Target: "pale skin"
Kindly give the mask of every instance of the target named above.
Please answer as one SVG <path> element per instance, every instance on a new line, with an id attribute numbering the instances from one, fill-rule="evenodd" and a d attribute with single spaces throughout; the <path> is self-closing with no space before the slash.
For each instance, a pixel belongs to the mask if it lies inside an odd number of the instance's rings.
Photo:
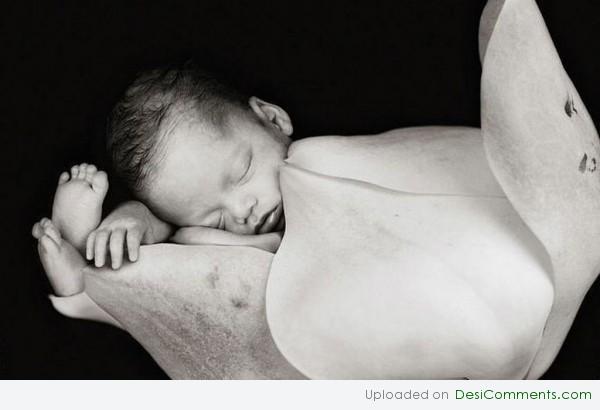
<path id="1" fill-rule="evenodd" d="M 275 253 L 280 241 L 284 220 L 281 210 L 281 196 L 277 187 L 278 167 L 283 163 L 292 129 L 289 117 L 281 108 L 253 97 L 249 103 L 259 123 L 244 123 L 235 120 L 226 130 L 217 130 L 185 116 L 173 121 L 176 125 L 168 130 L 165 137 L 169 142 L 158 172 L 145 194 L 147 202 L 164 215 L 162 219 L 154 215 L 146 205 L 138 201 L 130 201 L 123 204 L 101 221 L 102 203 L 108 189 L 107 174 L 94 166 L 83 163 L 60 175 L 53 207 L 52 221 L 61 236 L 99 269 L 109 262 L 112 269 L 120 269 L 125 257 L 131 262 L 138 260 L 139 246 L 169 241 L 184 244 L 210 244 L 236 246 L 249 246 Z M 83 291 L 82 279 L 64 279 L 69 292 L 57 291 L 58 296 L 66 296 Z M 34 225 L 33 234 L 39 240 L 43 223 Z M 283 142 L 274 143 L 275 137 Z"/>

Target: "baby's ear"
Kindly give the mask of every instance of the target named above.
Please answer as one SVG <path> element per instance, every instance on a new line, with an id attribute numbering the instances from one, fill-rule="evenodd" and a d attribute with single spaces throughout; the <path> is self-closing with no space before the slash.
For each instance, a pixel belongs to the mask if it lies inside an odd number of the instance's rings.
<path id="1" fill-rule="evenodd" d="M 251 108 L 258 117 L 264 121 L 270 123 L 286 136 L 291 136 L 293 132 L 293 128 L 290 117 L 284 109 L 274 104 L 269 103 L 254 96 L 249 99 L 249 104 Z"/>

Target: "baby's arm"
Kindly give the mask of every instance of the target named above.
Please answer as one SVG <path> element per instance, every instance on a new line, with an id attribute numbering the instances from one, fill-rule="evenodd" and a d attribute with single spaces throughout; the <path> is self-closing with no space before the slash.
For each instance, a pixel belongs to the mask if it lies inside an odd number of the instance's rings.
<path id="1" fill-rule="evenodd" d="M 109 254 L 111 262 L 111 268 L 118 269 L 122 266 L 124 250 L 126 247 L 129 261 L 134 262 L 138 259 L 139 248 L 141 244 L 152 244 L 166 241 L 173 234 L 173 228 L 167 223 L 154 216 L 145 205 L 137 201 L 129 201 L 119 206 L 101 222 L 97 229 L 91 232 L 87 239 L 86 248 L 86 260 L 94 260 L 96 267 L 103 267 Z"/>
<path id="2" fill-rule="evenodd" d="M 174 231 L 173 227 L 155 216 L 151 212 L 143 203 L 135 201 L 130 201 L 121 205 L 102 221 L 98 228 L 88 236 L 86 247 L 86 259 L 93 260 L 96 267 L 104 266 L 109 254 L 112 269 L 118 269 L 122 266 L 124 250 L 126 247 L 129 261 L 134 263 L 137 259 L 140 245 L 170 241 L 181 244 L 200 245 L 251 246 L 268 252 L 275 253 L 281 241 L 282 233 L 278 232 L 256 235 L 242 235 L 212 228 L 198 226 L 181 228 L 171 237 Z"/>
<path id="3" fill-rule="evenodd" d="M 191 245 L 218 245 L 241 246 L 249 246 L 264 250 L 271 253 L 275 253 L 279 247 L 282 237 L 282 232 L 277 232 L 255 235 L 242 235 L 222 230 L 198 226 L 193 227 L 186 227 L 178 229 L 170 240 L 175 243 Z"/>
<path id="4" fill-rule="evenodd" d="M 130 201 L 123 204 L 113 211 L 88 237 L 86 249 L 86 259 L 95 261 L 95 267 L 103 267 L 109 254 L 112 269 L 118 269 L 122 266 L 124 249 L 127 248 L 129 262 L 136 262 L 140 245 L 170 241 L 181 244 L 196 245 L 213 245 L 246 246 L 258 248 L 273 253 L 277 250 L 281 241 L 281 232 L 256 235 L 242 235 L 212 228 L 198 226 L 181 228 L 171 237 L 174 231 L 173 227 L 155 216 L 151 212 L 143 203 L 135 201 Z"/>

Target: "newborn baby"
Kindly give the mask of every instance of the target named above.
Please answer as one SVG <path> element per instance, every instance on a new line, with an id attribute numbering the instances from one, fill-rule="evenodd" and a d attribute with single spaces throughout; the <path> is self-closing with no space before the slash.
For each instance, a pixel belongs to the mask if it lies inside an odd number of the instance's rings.
<path id="1" fill-rule="evenodd" d="M 43 220 L 34 227 L 42 261 L 58 295 L 70 295 L 83 291 L 82 271 L 85 267 L 88 290 L 134 336 L 173 377 L 230 378 L 273 377 L 290 379 L 290 365 L 309 378 L 539 378 L 555 358 L 585 295 L 600 270 L 599 184 L 595 164 L 600 154 L 599 138 L 590 116 L 562 66 L 534 0 L 489 1 L 480 26 L 480 52 L 482 59 L 482 129 L 431 127 L 397 130 L 371 136 L 310 138 L 289 147 L 290 121 L 284 110 L 255 98 L 246 98 L 193 69 L 154 71 L 139 78 L 116 108 L 109 127 L 109 147 L 117 169 L 141 201 L 124 204 L 99 225 L 101 205 L 108 186 L 105 174 L 84 163 L 60 177 L 51 221 Z M 181 243 L 243 244 L 273 251 L 280 245 L 277 230 L 283 228 L 280 188 L 286 203 L 286 235 L 275 256 L 246 247 L 227 252 L 227 248 L 160 245 L 143 248 L 143 258 L 114 275 L 89 269 L 77 249 L 101 267 L 109 256 L 114 269 L 121 265 L 124 246 L 131 261 L 136 261 L 139 244 L 172 239 Z M 82 312 L 76 317 L 116 322 L 82 293 L 70 298 Z M 223 287 L 215 292 L 215 271 L 226 265 Z M 243 263 L 231 266 L 251 250 L 254 273 Z M 220 253 L 220 265 L 202 252 Z"/>
<path id="2" fill-rule="evenodd" d="M 40 257 L 57 296 L 68 296 L 84 291 L 82 269 L 87 264 L 81 255 L 99 267 L 103 267 L 109 257 L 113 270 L 121 267 L 125 250 L 130 261 L 136 262 L 140 245 L 168 241 L 189 244 L 244 245 L 276 252 L 285 223 L 278 178 L 279 168 L 286 157 L 293 128 L 289 117 L 283 109 L 254 97 L 248 97 L 197 69 L 188 66 L 181 69 L 155 70 L 139 75 L 113 110 L 108 127 L 108 147 L 117 173 L 123 178 L 139 200 L 124 203 L 101 222 L 103 201 L 108 189 L 107 175 L 93 165 L 81 164 L 60 175 L 52 212 L 52 220 L 45 218 L 34 226 L 32 235 L 39 240 Z"/>

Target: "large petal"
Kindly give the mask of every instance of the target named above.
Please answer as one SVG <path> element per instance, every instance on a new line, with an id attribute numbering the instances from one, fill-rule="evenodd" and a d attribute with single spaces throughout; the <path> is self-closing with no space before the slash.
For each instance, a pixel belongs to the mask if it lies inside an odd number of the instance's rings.
<path id="1" fill-rule="evenodd" d="M 537 349 L 552 298 L 552 290 L 547 276 L 543 249 L 504 197 L 433 195 L 403 193 L 360 181 L 323 175 L 288 164 L 282 169 L 280 179 L 286 214 L 286 234 L 273 261 L 267 287 L 267 317 L 274 340 L 289 362 L 310 378 L 490 378 L 523 377 Z"/>
<path id="2" fill-rule="evenodd" d="M 539 377 L 552 362 L 562 343 L 584 296 L 600 270 L 600 146 L 594 124 L 579 95 L 564 69 L 537 6 L 533 0 L 494 0 L 489 2 L 483 15 L 480 36 L 483 64 L 481 87 L 481 105 L 482 131 L 490 165 L 497 179 L 516 210 L 544 245 L 552 260 L 555 295 L 554 305 L 545 330 L 543 344 L 531 372 L 530 377 Z"/>
<path id="3" fill-rule="evenodd" d="M 264 304 L 264 291 L 272 254 L 249 247 L 187 246 L 161 244 L 142 248 L 137 263 L 126 265 L 118 271 L 89 269 L 86 276 L 86 290 L 96 303 L 118 320 L 123 326 L 151 355 L 170 377 L 187 379 L 294 378 L 299 376 L 275 348 L 265 319 Z"/>

